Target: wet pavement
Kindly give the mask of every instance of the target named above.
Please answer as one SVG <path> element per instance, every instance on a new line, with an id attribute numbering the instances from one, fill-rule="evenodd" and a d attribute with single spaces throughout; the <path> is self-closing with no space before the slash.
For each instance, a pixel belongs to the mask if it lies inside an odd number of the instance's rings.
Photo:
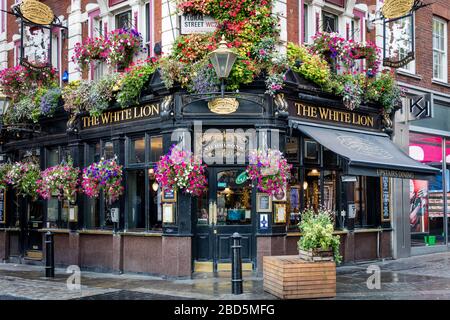
<path id="1" fill-rule="evenodd" d="M 200 274 L 194 274 L 191 279 L 164 279 L 159 277 L 131 274 L 116 275 L 112 274 L 88 272 L 81 271 L 81 287 L 70 290 L 66 283 L 69 276 L 64 269 L 56 269 L 55 279 L 44 278 L 44 268 L 40 266 L 9 264 L 0 264 L 0 300 L 32 299 L 39 300 L 172 300 L 183 299 L 187 300 L 208 299 L 220 300 L 277 299 L 273 296 L 263 291 L 263 279 L 250 272 L 244 273 L 244 294 L 237 296 L 231 294 L 230 272 L 224 272 L 216 275 L 204 273 Z M 396 300 L 401 299 L 430 299 L 435 300 L 450 299 L 450 252 L 445 252 L 394 260 L 373 262 L 364 264 L 339 266 L 337 270 L 337 299 L 351 300 L 358 299 Z M 380 288 L 369 289 L 367 282 L 373 272 L 367 273 L 368 267 L 380 271 Z M 373 280 L 369 284 L 377 284 Z"/>

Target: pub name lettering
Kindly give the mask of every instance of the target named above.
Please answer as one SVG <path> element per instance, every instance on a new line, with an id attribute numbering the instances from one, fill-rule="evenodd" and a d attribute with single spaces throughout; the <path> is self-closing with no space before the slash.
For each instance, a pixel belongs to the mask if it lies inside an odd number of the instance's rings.
<path id="1" fill-rule="evenodd" d="M 105 125 L 117 123 L 130 120 L 135 120 L 143 118 L 149 118 L 159 116 L 160 112 L 159 105 L 157 104 L 150 104 L 152 105 L 139 106 L 122 110 L 112 111 L 106 112 L 98 116 L 87 116 L 82 118 L 83 128 L 87 128 L 95 126 Z"/>
<path id="2" fill-rule="evenodd" d="M 322 120 L 336 122 L 345 123 L 362 126 L 369 127 L 374 127 L 374 119 L 372 116 L 362 115 L 356 113 L 337 110 L 309 105 L 304 104 L 296 102 L 294 103 L 296 110 L 297 116 Z"/>

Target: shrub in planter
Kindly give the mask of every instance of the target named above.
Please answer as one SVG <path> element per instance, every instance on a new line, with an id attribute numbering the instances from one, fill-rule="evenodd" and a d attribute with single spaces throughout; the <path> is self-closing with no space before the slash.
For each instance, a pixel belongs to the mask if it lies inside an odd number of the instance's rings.
<path id="1" fill-rule="evenodd" d="M 313 255 L 316 253 L 320 255 L 323 251 L 331 251 L 333 255 L 335 262 L 339 264 L 342 258 L 339 253 L 340 237 L 337 235 L 333 235 L 334 228 L 332 216 L 332 212 L 327 210 L 319 209 L 317 213 L 312 209 L 307 209 L 301 213 L 301 221 L 299 225 L 301 236 L 298 242 L 298 249 L 309 252 Z"/>

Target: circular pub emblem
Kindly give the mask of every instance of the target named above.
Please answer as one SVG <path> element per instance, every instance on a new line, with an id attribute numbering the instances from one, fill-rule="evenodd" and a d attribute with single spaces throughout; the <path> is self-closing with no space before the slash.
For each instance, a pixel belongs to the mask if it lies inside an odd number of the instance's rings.
<path id="1" fill-rule="evenodd" d="M 51 25 L 54 19 L 54 14 L 50 7 L 43 3 L 35 0 L 24 0 L 20 6 L 20 11 L 23 17 L 33 23 L 40 25 Z"/>
<path id="2" fill-rule="evenodd" d="M 414 0 L 386 0 L 381 10 L 384 17 L 388 19 L 393 19 L 401 17 L 407 15 L 412 9 L 414 4 Z"/>

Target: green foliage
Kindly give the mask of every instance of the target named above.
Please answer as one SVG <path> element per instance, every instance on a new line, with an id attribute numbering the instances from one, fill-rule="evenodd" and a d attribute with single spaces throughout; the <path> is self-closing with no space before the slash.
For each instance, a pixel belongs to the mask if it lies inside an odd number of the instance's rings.
<path id="1" fill-rule="evenodd" d="M 116 98 L 121 107 L 123 108 L 137 103 L 144 85 L 149 81 L 150 77 L 156 70 L 154 63 L 146 63 L 148 64 L 140 65 L 136 66 L 133 68 L 122 78 L 120 91 L 118 93 Z"/>
<path id="2" fill-rule="evenodd" d="M 320 86 L 325 88 L 330 78 L 330 69 L 326 61 L 322 59 L 317 55 L 311 54 L 306 47 L 297 45 L 289 42 L 287 49 L 287 53 L 288 63 L 290 67 L 293 71 L 297 72 L 307 79 Z"/>
<path id="3" fill-rule="evenodd" d="M 401 98 L 403 94 L 402 90 L 395 84 L 395 79 L 391 73 L 387 72 L 382 72 L 379 77 L 369 83 L 366 89 L 366 98 L 371 101 L 378 102 L 382 105 L 387 113 L 390 113 L 397 105 L 401 104 Z"/>
<path id="4" fill-rule="evenodd" d="M 333 250 L 336 263 L 340 263 L 342 258 L 339 253 L 340 237 L 337 235 L 333 235 L 334 228 L 331 216 L 331 212 L 324 210 L 320 210 L 316 213 L 311 209 L 307 209 L 301 213 L 301 222 L 299 223 L 299 227 L 301 234 L 300 240 L 298 242 L 298 248 L 303 250 L 318 249 L 320 248 L 326 250 L 330 248 Z"/>
<path id="5" fill-rule="evenodd" d="M 110 103 L 113 99 L 115 94 L 114 88 L 119 80 L 119 74 L 116 73 L 105 76 L 98 81 L 94 82 L 91 89 L 89 93 L 88 105 L 86 106 L 86 110 L 89 111 L 91 116 L 98 116 L 105 110 L 109 107 Z"/>

